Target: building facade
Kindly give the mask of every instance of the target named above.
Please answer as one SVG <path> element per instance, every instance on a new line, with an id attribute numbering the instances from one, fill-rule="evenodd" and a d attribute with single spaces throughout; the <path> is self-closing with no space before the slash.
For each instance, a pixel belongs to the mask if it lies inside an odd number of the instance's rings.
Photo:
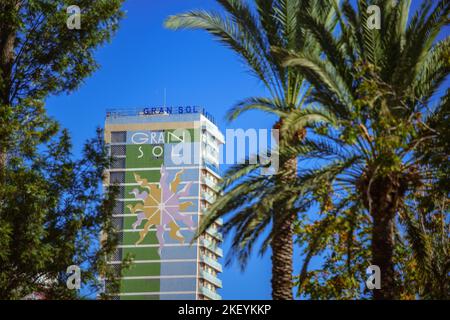
<path id="1" fill-rule="evenodd" d="M 222 285 L 219 275 L 223 268 L 218 260 L 223 256 L 221 247 L 222 235 L 217 231 L 223 221 L 218 220 L 199 238 L 192 241 L 197 229 L 208 208 L 214 201 L 218 191 L 218 184 L 221 178 L 219 172 L 219 148 L 224 142 L 224 138 L 211 117 L 202 107 L 164 107 L 129 110 L 108 110 L 105 125 L 105 139 L 114 160 L 107 174 L 107 184 L 115 184 L 119 186 L 119 193 L 113 213 L 113 223 L 119 239 L 118 249 L 108 262 L 111 267 L 118 269 L 125 258 L 132 258 L 132 263 L 129 269 L 123 272 L 120 282 L 120 292 L 111 293 L 115 299 L 168 300 L 186 299 L 191 300 L 217 300 L 221 298 L 217 291 Z"/>

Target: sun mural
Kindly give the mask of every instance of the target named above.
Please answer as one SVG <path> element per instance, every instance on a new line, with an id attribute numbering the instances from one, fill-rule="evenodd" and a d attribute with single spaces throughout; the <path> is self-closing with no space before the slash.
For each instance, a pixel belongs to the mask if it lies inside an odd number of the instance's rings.
<path id="1" fill-rule="evenodd" d="M 178 193 L 177 189 L 180 184 L 182 175 L 184 170 L 177 172 L 173 180 L 169 183 L 166 169 L 163 165 L 160 170 L 161 174 L 159 185 L 149 183 L 147 179 L 141 178 L 138 174 L 134 174 L 135 180 L 144 191 L 140 192 L 137 188 L 133 189 L 131 193 L 139 203 L 127 206 L 133 214 L 137 213 L 137 221 L 131 226 L 136 229 L 141 225 L 143 220 L 147 220 L 143 228 L 139 233 L 140 237 L 135 244 L 138 245 L 145 239 L 152 225 L 156 227 L 156 233 L 159 244 L 159 253 L 160 255 L 165 242 L 164 237 L 165 230 L 168 229 L 171 238 L 184 244 L 184 238 L 180 231 L 179 221 L 183 222 L 192 232 L 195 228 L 192 216 L 181 212 L 194 204 L 191 202 L 181 202 L 180 199 L 187 196 L 192 185 L 192 182 L 188 182 Z"/>

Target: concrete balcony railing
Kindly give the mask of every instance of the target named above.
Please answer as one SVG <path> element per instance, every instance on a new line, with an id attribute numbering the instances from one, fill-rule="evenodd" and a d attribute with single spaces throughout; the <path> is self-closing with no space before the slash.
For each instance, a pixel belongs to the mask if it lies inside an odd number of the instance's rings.
<path id="1" fill-rule="evenodd" d="M 199 286 L 199 289 L 202 294 L 209 298 L 213 300 L 220 300 L 223 298 L 220 295 L 203 286 Z"/>
<path id="2" fill-rule="evenodd" d="M 202 270 L 200 270 L 200 277 L 208 281 L 216 286 L 220 288 L 222 288 L 222 281 L 215 276 L 211 274 L 206 271 Z"/>
<path id="3" fill-rule="evenodd" d="M 209 257 L 205 255 L 200 255 L 200 261 L 206 264 L 214 269 L 219 272 L 222 272 L 222 265 L 217 261 L 216 260 Z"/>
<path id="4" fill-rule="evenodd" d="M 219 191 L 220 193 L 220 188 L 217 183 L 215 183 L 210 179 L 206 177 L 203 176 L 201 180 L 201 181 L 214 191 L 218 193 Z"/>
<path id="5" fill-rule="evenodd" d="M 216 155 L 214 155 L 208 152 L 203 155 L 203 159 L 204 161 L 209 163 L 217 168 L 219 164 L 218 154 Z"/>
<path id="6" fill-rule="evenodd" d="M 213 252 L 220 257 L 223 257 L 223 250 L 216 245 L 215 245 L 210 241 L 207 239 L 201 239 L 200 241 L 200 245 L 208 249 Z"/>
<path id="7" fill-rule="evenodd" d="M 205 167 L 213 172 L 217 175 L 220 176 L 220 172 L 218 167 L 212 163 L 210 162 L 206 159 L 204 159 L 204 167 Z"/>
<path id="8" fill-rule="evenodd" d="M 211 228 L 206 229 L 206 232 L 210 235 L 215 238 L 219 241 L 223 241 L 223 235 L 219 232 L 217 231 L 219 230 L 209 227 Z"/>
<path id="9" fill-rule="evenodd" d="M 201 193 L 201 197 L 204 201 L 205 200 L 211 204 L 215 201 L 215 196 L 212 195 L 204 191 L 202 191 Z"/>

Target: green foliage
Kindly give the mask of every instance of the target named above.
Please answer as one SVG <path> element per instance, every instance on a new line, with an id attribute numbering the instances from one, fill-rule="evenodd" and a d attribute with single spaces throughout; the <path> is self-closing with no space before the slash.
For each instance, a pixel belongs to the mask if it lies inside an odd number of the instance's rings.
<path id="1" fill-rule="evenodd" d="M 273 49 L 286 57 L 284 65 L 296 68 L 314 87 L 307 102 L 315 102 L 314 106 L 305 107 L 303 111 L 320 109 L 334 115 L 322 119 L 327 130 L 318 131 L 315 126 L 310 126 L 315 135 L 296 148 L 302 161 L 323 160 L 318 168 L 299 176 L 299 183 L 308 184 L 300 189 L 303 195 L 309 193 L 321 206 L 321 212 L 330 207 L 329 200 L 318 187 L 331 185 L 334 191 L 333 207 L 342 209 L 335 216 L 345 213 L 348 201 L 361 210 L 361 214 L 373 217 L 386 214 L 386 208 L 393 210 L 396 223 L 393 260 L 387 262 L 395 265 L 395 285 L 388 289 L 401 298 L 443 298 L 448 285 L 444 273 L 448 271 L 448 155 L 448 93 L 442 97 L 435 96 L 449 75 L 449 38 L 437 42 L 436 37 L 448 23 L 450 5 L 448 1 L 424 1 L 418 13 L 407 23 L 411 1 L 360 1 L 357 10 L 346 0 L 340 8 L 336 8 L 340 32 L 334 35 L 324 32 L 325 24 L 305 11 L 301 16 L 304 27 L 313 34 L 323 53 L 323 58 L 302 52 L 290 53 L 278 48 Z M 323 251 L 324 258 L 323 269 L 310 272 L 304 279 L 311 279 L 298 282 L 300 294 L 316 298 L 349 298 L 364 297 L 364 291 L 353 284 L 361 285 L 362 263 L 369 265 L 370 259 L 362 260 L 352 259 L 353 275 L 348 274 L 349 278 L 341 279 L 345 258 L 342 249 L 343 242 L 329 240 L 332 235 L 340 235 L 338 226 L 335 232 L 323 233 L 322 248 L 328 243 L 328 251 Z M 380 5 L 383 20 L 381 30 L 371 30 L 366 26 L 368 3 Z M 302 116 L 293 112 L 286 119 L 286 134 L 296 132 L 297 124 L 308 119 L 307 112 Z M 315 234 L 300 224 L 299 235 L 302 244 L 309 248 Z M 355 230 L 365 230 L 366 224 L 359 223 Z M 373 248 L 367 247 L 366 258 L 373 254 Z M 439 215 L 435 204 L 439 203 Z M 372 236 L 370 229 L 366 236 Z M 438 233 L 436 225 L 441 226 Z M 306 250 L 305 255 L 312 251 Z"/>
<path id="2" fill-rule="evenodd" d="M 77 88 L 98 66 L 93 57 L 94 51 L 98 46 L 111 39 L 111 35 L 118 27 L 118 23 L 123 14 L 120 10 L 122 0 L 101 1 L 79 0 L 75 1 L 61 0 L 54 1 L 38 0 L 21 1 L 13 0 L 4 0 L 0 6 L 0 32 L 4 38 L 11 37 L 14 52 L 12 61 L 3 61 L 6 65 L 2 66 L 3 75 L 0 79 L 0 87 L 3 94 L 3 103 L 23 103 L 23 98 L 42 99 L 53 93 L 68 92 Z M 81 10 L 81 30 L 68 29 L 66 22 L 69 16 L 65 9 L 72 5 L 78 5 Z M 6 48 L 6 42 L 1 45 Z"/>
<path id="3" fill-rule="evenodd" d="M 297 241 L 304 249 L 305 258 L 301 272 L 296 279 L 296 283 L 302 296 L 306 298 L 315 299 L 366 299 L 371 295 L 362 287 L 367 277 L 365 273 L 365 262 L 370 259 L 370 218 L 359 209 L 350 207 L 326 212 L 315 221 L 309 221 L 307 218 L 300 220 L 296 228 L 296 232 L 299 236 Z M 311 261 L 316 255 L 321 257 L 321 267 L 310 270 L 308 268 Z"/>
<path id="4" fill-rule="evenodd" d="M 93 57 L 96 48 L 111 38 L 123 14 L 120 8 L 122 0 L 100 1 L 56 1 L 34 0 L 27 1 L 5 0 L 0 3 L 0 224 L 0 299 L 20 299 L 33 292 L 43 293 L 47 298 L 68 299 L 79 297 L 79 291 L 66 289 L 67 266 L 77 265 L 82 268 L 82 285 L 89 287 L 96 292 L 100 287 L 99 276 L 114 277 L 106 266 L 105 257 L 114 250 L 116 240 L 112 235 L 99 243 L 100 231 L 111 232 L 112 228 L 110 218 L 114 201 L 115 191 L 113 187 L 102 196 L 101 185 L 104 170 L 110 165 L 101 131 L 97 131 L 97 136 L 86 143 L 80 160 L 73 160 L 70 136 L 66 130 L 60 131 L 57 123 L 46 114 L 45 100 L 49 95 L 74 91 L 98 66 Z M 81 9 L 81 30 L 69 30 L 65 22 L 69 16 L 65 9 L 70 5 L 78 5 Z"/>
<path id="5" fill-rule="evenodd" d="M 96 277 L 105 269 L 104 257 L 114 249 L 115 239 L 109 239 L 103 247 L 99 245 L 98 238 L 102 229 L 111 232 L 112 228 L 110 219 L 114 196 L 113 189 L 105 199 L 98 185 L 103 177 L 103 170 L 110 164 L 103 143 L 102 131 L 98 132 L 97 137 L 86 143 L 82 160 L 72 160 L 71 151 L 71 143 L 67 131 L 63 130 L 59 135 L 40 148 L 45 150 L 34 155 L 32 160 L 25 160 L 22 154 L 15 156 L 8 154 L 8 165 L 0 191 L 1 198 L 0 223 L 5 231 L 1 233 L 0 239 L 0 290 L 2 299 L 19 299 L 32 292 L 42 292 L 49 298 L 63 299 L 76 297 L 77 293 L 66 288 L 66 270 L 69 265 L 83 266 L 82 283 L 92 286 L 97 291 L 100 285 Z"/>

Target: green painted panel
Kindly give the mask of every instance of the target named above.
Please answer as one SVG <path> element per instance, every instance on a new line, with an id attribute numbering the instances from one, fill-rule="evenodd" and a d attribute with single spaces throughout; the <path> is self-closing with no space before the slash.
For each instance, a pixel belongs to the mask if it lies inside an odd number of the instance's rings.
<path id="1" fill-rule="evenodd" d="M 158 248 L 156 247 L 142 247 L 136 246 L 138 247 L 128 248 L 122 248 L 122 253 L 124 257 L 128 254 L 132 256 L 134 260 L 160 260 L 160 257 L 158 253 Z"/>
<path id="2" fill-rule="evenodd" d="M 123 244 L 126 245 L 133 245 L 139 240 L 140 236 L 139 231 L 134 231 L 136 232 L 124 232 L 123 235 Z M 145 237 L 143 241 L 139 245 L 158 244 L 158 242 L 155 235 L 157 233 L 154 231 L 150 231 Z M 142 221 L 141 228 L 145 225 L 146 221 Z"/>
<path id="3" fill-rule="evenodd" d="M 129 144 L 126 148 L 126 168 L 144 168 L 159 167 L 162 165 L 164 158 L 164 145 L 151 145 L 147 144 L 137 145 Z"/>
<path id="4" fill-rule="evenodd" d="M 160 296 L 158 295 L 153 295 L 149 296 L 150 295 L 146 296 L 121 296 L 120 300 L 160 300 Z"/>
<path id="5" fill-rule="evenodd" d="M 158 279 L 122 279 L 121 282 L 121 293 L 140 292 L 159 292 L 160 290 L 160 280 Z"/>
<path id="6" fill-rule="evenodd" d="M 137 215 L 135 216 L 129 216 L 123 217 L 123 228 L 126 229 L 132 229 L 132 224 L 136 221 Z M 141 227 L 145 224 L 145 221 L 143 221 Z M 128 208 L 127 210 L 126 208 L 127 212 L 125 213 L 130 213 Z"/>
<path id="7" fill-rule="evenodd" d="M 123 276 L 127 277 L 132 276 L 152 275 L 159 274 L 160 264 L 159 262 L 156 262 L 152 263 L 136 263 L 131 265 L 127 270 L 123 272 Z"/>

